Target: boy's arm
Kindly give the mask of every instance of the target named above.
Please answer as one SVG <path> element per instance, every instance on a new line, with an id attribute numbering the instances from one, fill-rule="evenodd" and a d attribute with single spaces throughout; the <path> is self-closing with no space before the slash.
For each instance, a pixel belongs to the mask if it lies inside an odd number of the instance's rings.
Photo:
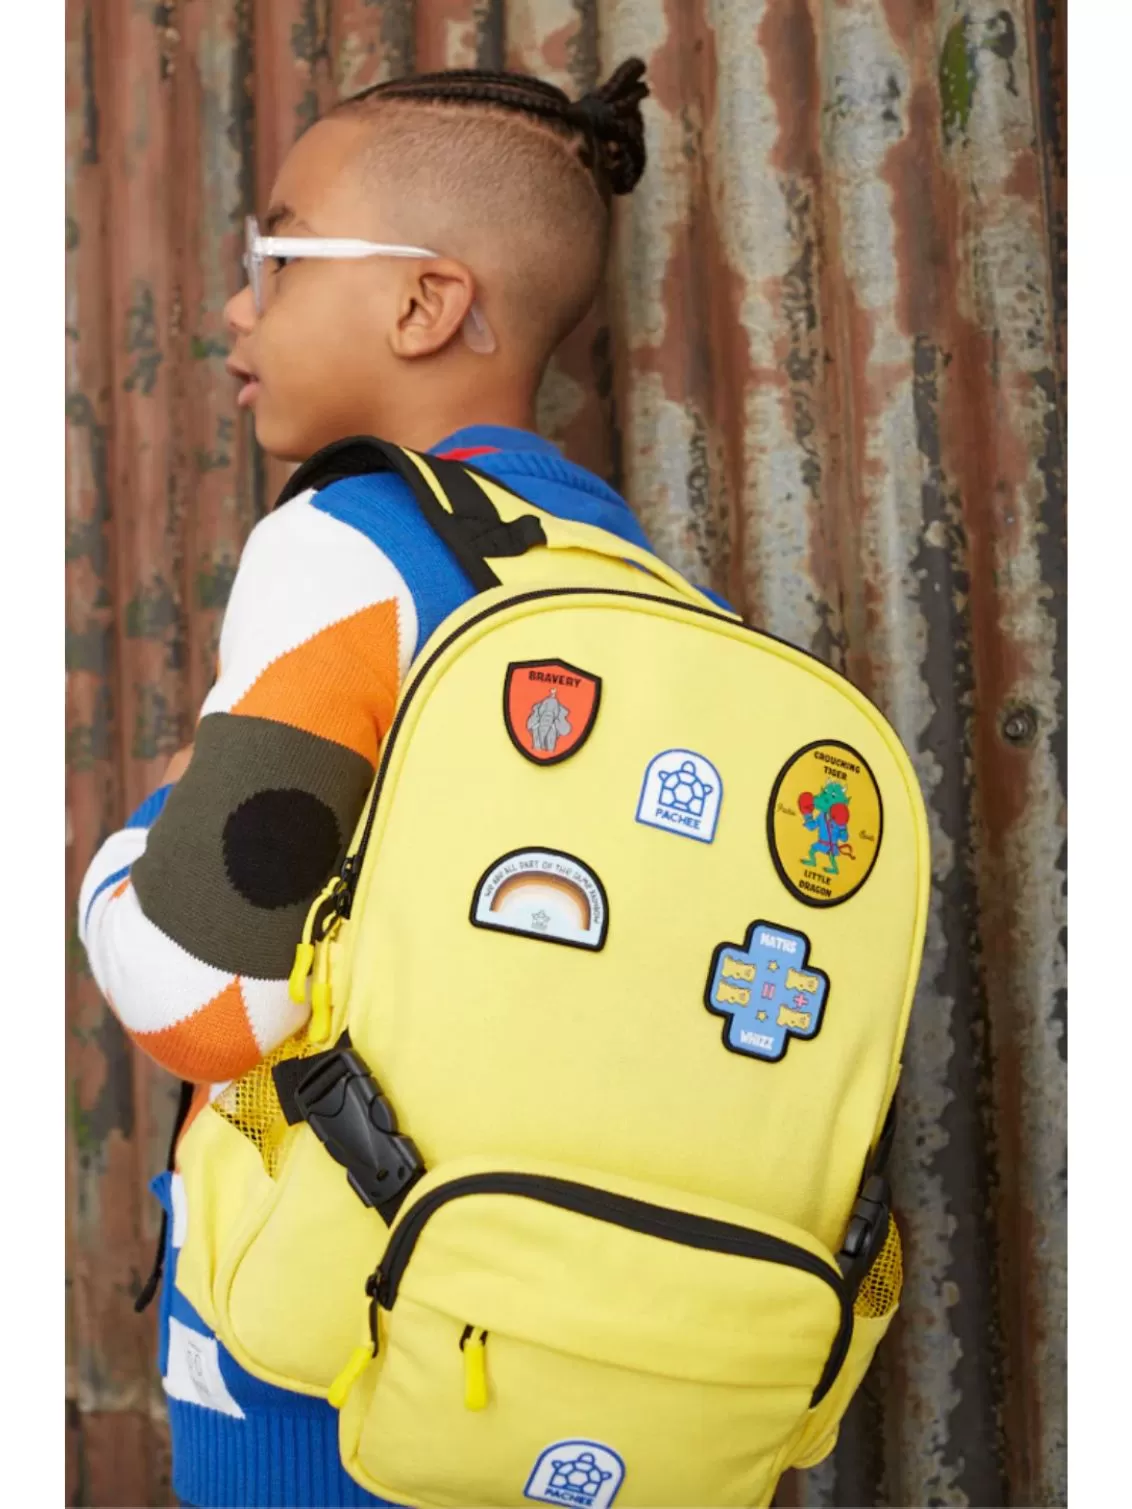
<path id="1" fill-rule="evenodd" d="M 406 583 L 383 552 L 363 535 L 314 506 L 304 495 L 262 521 L 252 533 L 241 562 L 221 632 L 219 676 L 202 709 L 191 760 L 179 782 L 156 793 L 96 854 L 81 889 L 79 925 L 96 981 L 131 1037 L 157 1062 L 186 1080 L 219 1082 L 238 1077 L 301 1025 L 308 1012 L 289 1001 L 287 980 L 308 907 L 343 858 L 371 782 L 381 739 L 391 720 L 398 687 L 415 647 L 418 620 Z"/>

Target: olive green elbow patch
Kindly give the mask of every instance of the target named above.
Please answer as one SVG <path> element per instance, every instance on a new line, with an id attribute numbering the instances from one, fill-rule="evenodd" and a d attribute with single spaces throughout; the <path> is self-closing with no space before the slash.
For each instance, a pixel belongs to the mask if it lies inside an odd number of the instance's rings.
<path id="1" fill-rule="evenodd" d="M 194 956 L 218 968 L 256 978 L 286 978 L 309 905 L 341 861 L 374 774 L 368 762 L 352 750 L 281 723 L 242 715 L 212 714 L 201 721 L 189 770 L 173 790 L 131 875 L 145 916 Z"/>

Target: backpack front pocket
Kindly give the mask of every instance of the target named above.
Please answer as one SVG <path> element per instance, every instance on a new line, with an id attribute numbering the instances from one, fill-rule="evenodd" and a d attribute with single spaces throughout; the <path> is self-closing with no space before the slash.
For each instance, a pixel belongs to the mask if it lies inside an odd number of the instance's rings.
<path id="1" fill-rule="evenodd" d="M 370 1492 L 419 1505 L 554 1503 L 596 1509 L 612 1505 L 749 1505 L 769 1502 L 779 1473 L 808 1418 L 835 1380 L 852 1333 L 852 1305 L 834 1258 L 806 1232 L 726 1204 L 564 1166 L 532 1163 L 501 1168 L 470 1158 L 429 1173 L 400 1214 L 371 1288 L 376 1353 L 345 1401 L 341 1424 L 342 1460 Z"/>

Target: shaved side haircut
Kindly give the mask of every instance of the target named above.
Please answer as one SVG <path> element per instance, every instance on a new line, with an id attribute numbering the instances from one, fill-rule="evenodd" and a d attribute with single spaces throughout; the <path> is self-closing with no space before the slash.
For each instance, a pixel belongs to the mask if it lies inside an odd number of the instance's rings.
<path id="1" fill-rule="evenodd" d="M 597 292 L 608 249 L 611 196 L 630 192 L 642 175 L 646 159 L 641 104 L 648 94 L 642 61 L 630 58 L 599 89 L 575 102 L 555 86 L 525 75 L 466 69 L 391 81 L 342 102 L 333 112 L 371 126 L 356 162 L 365 189 L 378 199 L 389 234 L 410 243 L 439 245 L 474 268 L 502 294 L 504 321 L 540 364 L 583 318 Z"/>

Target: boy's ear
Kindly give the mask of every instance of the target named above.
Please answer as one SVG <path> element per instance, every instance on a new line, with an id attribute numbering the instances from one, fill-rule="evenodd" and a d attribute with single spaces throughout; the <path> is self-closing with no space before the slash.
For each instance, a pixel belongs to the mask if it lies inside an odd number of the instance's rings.
<path id="1" fill-rule="evenodd" d="M 423 265 L 416 264 L 402 283 L 396 311 L 396 321 L 389 337 L 391 348 L 396 356 L 410 359 L 435 354 L 460 335 L 462 326 L 475 297 L 475 285 L 471 273 L 461 263 L 448 259 L 439 259 Z"/>

